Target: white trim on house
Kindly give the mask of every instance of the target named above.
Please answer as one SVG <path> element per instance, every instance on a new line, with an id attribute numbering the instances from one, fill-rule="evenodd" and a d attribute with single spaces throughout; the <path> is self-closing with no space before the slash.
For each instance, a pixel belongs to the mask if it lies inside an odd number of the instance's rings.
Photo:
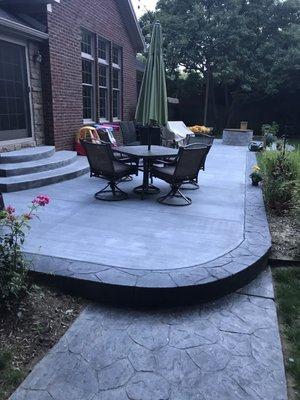
<path id="1" fill-rule="evenodd" d="M 44 40 L 49 38 L 48 34 L 35 29 L 17 22 L 15 21 L 9 20 L 5 18 L 0 17 L 0 26 L 16 31 L 24 35 L 27 35 L 32 37 L 36 40 Z"/>

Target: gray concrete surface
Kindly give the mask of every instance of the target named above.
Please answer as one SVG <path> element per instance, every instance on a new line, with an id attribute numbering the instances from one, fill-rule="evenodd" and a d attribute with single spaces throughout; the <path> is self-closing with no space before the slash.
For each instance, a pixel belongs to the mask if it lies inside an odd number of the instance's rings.
<path id="1" fill-rule="evenodd" d="M 270 271 L 265 271 L 240 293 L 235 293 L 217 301 L 198 306 L 141 312 L 122 308 L 117 309 L 98 305 L 90 305 L 79 317 L 61 340 L 38 365 L 9 400 L 217 400 L 287 400 L 285 375 Z"/>
<path id="2" fill-rule="evenodd" d="M 24 210 L 24 204 L 29 203 L 36 194 L 43 193 L 51 196 L 51 204 L 39 213 L 40 221 L 34 221 L 25 246 L 27 252 L 107 265 L 117 268 L 163 270 L 189 267 L 211 261 L 235 249 L 244 239 L 245 197 L 245 178 L 247 148 L 224 146 L 217 140 L 208 157 L 206 171 L 199 174 L 200 190 L 188 192 L 194 202 L 190 207 L 174 208 L 163 206 L 156 202 L 156 196 L 150 196 L 142 202 L 137 194 L 132 193 L 132 189 L 141 183 L 141 177 L 135 178 L 133 182 L 121 184 L 123 190 L 129 192 L 129 199 L 123 202 L 107 203 L 95 200 L 93 194 L 104 185 L 104 181 L 85 175 L 74 180 L 26 191 L 8 194 L 4 196 L 6 204 L 12 204 L 20 211 Z M 165 182 L 158 181 L 154 183 L 160 187 L 163 194 L 170 189 Z"/>

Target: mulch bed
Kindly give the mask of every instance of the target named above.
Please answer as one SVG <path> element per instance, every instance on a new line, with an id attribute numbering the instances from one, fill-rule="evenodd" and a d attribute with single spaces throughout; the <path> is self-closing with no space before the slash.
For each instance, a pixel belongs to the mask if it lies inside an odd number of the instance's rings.
<path id="1" fill-rule="evenodd" d="M 299 249 L 298 247 L 300 239 L 299 236 L 299 221 L 297 222 L 298 215 L 295 211 L 286 212 L 285 214 L 281 215 L 275 214 L 272 210 L 267 210 L 267 213 L 270 231 L 272 239 L 272 251 L 271 258 L 278 259 L 287 260 L 285 259 L 294 260 L 300 260 Z"/>
<path id="2" fill-rule="evenodd" d="M 0 400 L 6 400 L 22 381 L 30 372 L 34 366 L 57 342 L 67 330 L 83 308 L 86 303 L 81 299 L 63 294 L 58 291 L 39 285 L 32 286 L 31 293 L 24 298 L 13 312 L 0 314 Z"/>

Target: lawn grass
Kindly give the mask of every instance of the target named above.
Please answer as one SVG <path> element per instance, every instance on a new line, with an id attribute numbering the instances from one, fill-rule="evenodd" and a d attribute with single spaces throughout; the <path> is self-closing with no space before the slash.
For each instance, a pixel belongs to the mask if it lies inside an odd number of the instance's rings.
<path id="1" fill-rule="evenodd" d="M 0 400 L 6 400 L 6 392 L 12 387 L 17 387 L 22 381 L 24 377 L 23 373 L 18 369 L 14 368 L 12 365 L 12 354 L 9 352 L 0 352 Z"/>
<path id="2" fill-rule="evenodd" d="M 278 304 L 279 319 L 281 327 L 281 332 L 283 336 L 285 345 L 285 361 L 287 373 L 292 377 L 293 394 L 295 399 L 300 400 L 300 267 L 295 267 L 293 268 L 280 268 L 273 270 L 273 275 L 275 283 L 277 304 Z"/>

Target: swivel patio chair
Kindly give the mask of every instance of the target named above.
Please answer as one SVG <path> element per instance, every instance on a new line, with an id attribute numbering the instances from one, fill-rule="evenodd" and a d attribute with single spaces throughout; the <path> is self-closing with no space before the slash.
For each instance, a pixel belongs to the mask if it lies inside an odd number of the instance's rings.
<path id="1" fill-rule="evenodd" d="M 94 144 L 86 141 L 82 141 L 82 145 L 84 146 L 90 166 L 90 176 L 106 179 L 109 182 L 106 186 L 95 194 L 95 199 L 106 201 L 118 201 L 127 199 L 128 195 L 117 186 L 117 185 L 123 178 L 137 173 L 137 169 L 136 166 L 129 165 L 115 159 L 113 153 L 111 146 L 109 143 Z"/>
<path id="2" fill-rule="evenodd" d="M 197 177 L 207 150 L 206 146 L 199 146 L 195 148 L 187 147 L 181 147 L 174 165 L 168 165 L 160 168 L 158 167 L 153 167 L 152 171 L 152 175 L 170 184 L 171 188 L 170 192 L 166 195 L 158 198 L 158 201 L 163 204 L 173 206 L 184 206 L 189 205 L 193 202 L 191 199 L 183 194 L 180 189 L 183 184 L 197 179 Z M 174 198 L 178 198 L 184 200 L 184 202 L 178 203 L 171 202 Z"/>
<path id="3" fill-rule="evenodd" d="M 100 143 L 104 143 L 105 144 L 107 143 L 111 145 L 113 153 L 115 160 L 120 161 L 124 163 L 131 163 L 129 164 L 137 163 L 137 161 L 127 156 L 122 155 L 118 152 L 114 151 L 114 148 L 117 147 L 117 143 L 115 138 L 114 137 L 113 133 L 109 133 L 109 131 L 101 129 L 98 129 L 97 131 L 99 135 L 100 141 Z M 123 178 L 120 180 L 123 182 L 133 181 L 131 176 L 128 176 Z"/>
<path id="4" fill-rule="evenodd" d="M 123 121 L 119 123 L 121 131 L 123 140 L 123 144 L 127 146 L 133 146 L 138 145 L 140 144 L 138 140 L 137 139 L 137 134 L 135 126 L 133 121 Z"/>
<path id="5" fill-rule="evenodd" d="M 205 147 L 206 149 L 205 154 L 203 158 L 200 166 L 200 170 L 205 170 L 205 165 L 207 157 L 208 154 L 212 146 L 213 145 L 207 145 L 203 143 L 199 142 L 195 142 L 184 147 L 186 148 L 193 149 L 201 148 Z M 199 189 L 198 178 L 198 174 L 196 178 L 197 179 L 194 179 L 184 182 L 185 186 L 182 187 L 182 189 L 187 190 L 195 190 Z"/>
<path id="6" fill-rule="evenodd" d="M 187 145 L 191 145 L 190 146 L 194 145 L 195 147 L 198 145 L 206 145 L 207 147 L 207 153 L 205 159 L 203 160 L 203 164 L 201 168 L 203 170 L 205 170 L 205 164 L 206 158 L 213 144 L 214 140 L 214 139 L 212 136 L 204 134 L 197 134 L 193 137 L 194 136 L 189 136 Z"/>

